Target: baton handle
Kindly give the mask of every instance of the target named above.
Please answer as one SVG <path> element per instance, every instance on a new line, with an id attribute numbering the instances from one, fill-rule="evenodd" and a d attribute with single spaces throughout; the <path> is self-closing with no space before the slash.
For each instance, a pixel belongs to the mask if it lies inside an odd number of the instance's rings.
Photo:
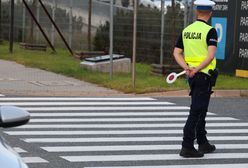
<path id="1" fill-rule="evenodd" d="M 181 72 L 177 74 L 177 78 L 178 77 L 186 73 L 185 69 L 184 71 Z"/>

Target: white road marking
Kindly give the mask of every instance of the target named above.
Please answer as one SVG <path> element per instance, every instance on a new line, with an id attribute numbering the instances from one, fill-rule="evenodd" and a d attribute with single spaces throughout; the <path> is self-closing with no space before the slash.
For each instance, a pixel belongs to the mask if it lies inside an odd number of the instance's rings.
<path id="1" fill-rule="evenodd" d="M 149 121 L 186 121 L 187 118 L 176 117 L 170 118 L 155 117 L 145 118 L 132 118 L 128 117 L 130 118 L 74 118 L 58 119 L 60 118 L 54 119 L 49 118 L 37 119 L 32 119 L 28 122 L 33 123 L 38 123 L 36 122 L 43 123 L 51 123 L 49 122 L 55 123 L 62 122 L 60 123 L 67 122 L 124 122 Z M 239 120 L 234 118 L 228 117 L 207 117 L 206 120 L 209 121 L 230 121 Z"/>
<path id="2" fill-rule="evenodd" d="M 40 147 L 44 150 L 48 152 L 89 152 L 108 151 L 135 151 L 154 150 L 180 150 L 181 146 L 182 145 L 112 145 L 110 146 L 60 146 L 44 147 Z M 248 144 L 215 144 L 217 149 L 248 149 Z"/>
<path id="3" fill-rule="evenodd" d="M 138 134 L 136 135 L 145 134 L 182 134 L 183 132 L 183 130 L 181 129 L 179 130 L 113 130 L 115 131 L 109 130 L 91 131 L 87 130 L 81 131 L 64 131 L 66 130 L 58 131 L 59 130 L 55 131 L 5 131 L 6 134 L 13 135 L 57 135 L 106 135 L 124 135 Z M 248 129 L 210 129 L 209 128 L 208 133 L 230 133 L 235 134 L 244 133 L 248 133 Z"/>
<path id="4" fill-rule="evenodd" d="M 43 159 L 39 157 L 22 157 L 22 160 L 26 163 L 48 163 L 48 161 Z"/>
<path id="5" fill-rule="evenodd" d="M 188 114 L 188 112 L 113 112 L 105 112 L 101 113 L 31 113 L 31 116 L 34 117 L 63 117 L 61 116 L 68 117 L 77 116 L 84 117 L 101 116 L 187 116 Z M 208 113 L 208 115 L 214 116 L 216 115 L 212 113 Z"/>
<path id="6" fill-rule="evenodd" d="M 3 97 L 5 98 L 0 98 L 0 101 L 68 101 L 66 100 L 71 101 L 148 101 L 157 100 L 149 97 L 114 97 L 110 98 L 106 97 L 71 97 Z"/>
<path id="7" fill-rule="evenodd" d="M 174 124 L 174 123 L 161 124 L 153 123 L 146 124 L 140 123 L 142 124 L 136 123 L 138 124 L 123 123 L 125 124 L 122 123 L 118 124 L 46 124 L 42 125 L 38 124 L 29 124 L 17 127 L 14 129 L 21 129 L 26 128 L 33 129 L 40 128 L 38 129 L 55 128 L 161 128 L 163 127 L 170 128 L 182 127 L 186 124 L 184 123 L 178 123 Z M 207 123 L 207 128 L 212 127 L 244 127 L 248 126 L 248 123 L 233 123 L 229 122 L 231 123 Z"/>
<path id="8" fill-rule="evenodd" d="M 7 105 L 24 106 L 62 106 L 60 105 L 65 106 L 77 105 L 90 106 L 95 105 L 93 106 L 108 105 L 174 105 L 174 103 L 166 102 L 156 102 L 152 101 L 150 102 L 0 102 L 0 105 Z"/>
<path id="9" fill-rule="evenodd" d="M 122 106 L 124 107 L 22 107 L 28 111 L 32 112 L 33 111 L 104 111 L 104 110 L 108 111 L 112 110 L 113 111 L 130 110 L 166 110 L 189 110 L 189 107 L 185 106 L 151 106 L 153 107 L 148 106 L 134 107 Z"/>
<path id="10" fill-rule="evenodd" d="M 161 141 L 165 142 L 170 141 L 182 141 L 182 137 L 106 137 L 98 137 L 96 138 L 27 138 L 21 139 L 24 141 L 30 143 L 57 143 L 64 142 L 66 143 L 79 142 L 83 143 L 88 142 L 131 142 L 152 142 Z M 227 141 L 244 140 L 248 141 L 248 136 L 209 136 L 208 138 L 209 140 L 220 141 Z"/>
<path id="11" fill-rule="evenodd" d="M 177 154 L 144 154 L 142 155 L 106 155 L 86 156 L 61 156 L 61 158 L 71 162 L 97 162 L 116 161 L 147 161 L 151 160 L 155 161 L 160 160 L 189 160 L 189 158 L 185 158 L 181 157 Z M 195 160 L 199 160 L 218 159 L 241 159 L 241 158 L 245 159 L 247 158 L 248 160 L 248 153 L 213 153 L 209 154 L 205 154 L 204 157 L 200 158 L 192 158 Z"/>
<path id="12" fill-rule="evenodd" d="M 15 147 L 13 148 L 15 152 L 16 151 L 18 153 L 26 153 L 28 152 L 19 147 Z"/>

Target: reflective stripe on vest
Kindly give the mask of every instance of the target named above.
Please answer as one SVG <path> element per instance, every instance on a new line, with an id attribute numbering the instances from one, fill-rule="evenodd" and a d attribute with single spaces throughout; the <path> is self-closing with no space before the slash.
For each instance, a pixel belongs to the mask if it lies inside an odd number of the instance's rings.
<path id="1" fill-rule="evenodd" d="M 208 54 L 207 37 L 208 32 L 209 32 L 212 27 L 201 21 L 197 21 L 187 27 L 183 30 L 182 36 L 184 48 L 184 53 L 185 61 L 190 67 L 194 67 L 198 66 L 204 61 Z M 208 74 L 209 69 L 215 69 L 216 65 L 216 60 L 214 57 L 214 59 L 208 66 L 201 70 L 201 72 Z"/>

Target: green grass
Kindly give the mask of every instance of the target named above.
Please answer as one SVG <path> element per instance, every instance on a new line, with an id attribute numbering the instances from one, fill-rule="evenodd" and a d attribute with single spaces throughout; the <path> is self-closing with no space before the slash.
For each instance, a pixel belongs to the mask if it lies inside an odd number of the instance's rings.
<path id="1" fill-rule="evenodd" d="M 0 59 L 8 60 L 17 62 L 24 65 L 28 67 L 32 67 L 41 69 L 53 72 L 67 76 L 76 78 L 85 81 L 109 88 L 115 89 L 127 93 L 140 93 L 157 92 L 173 90 L 178 90 L 187 89 L 188 87 L 185 79 L 181 78 L 172 85 L 166 84 L 164 77 L 160 76 L 155 76 L 150 74 L 150 66 L 145 64 L 138 63 L 136 67 L 137 72 L 136 77 L 136 87 L 137 88 L 133 89 L 132 84 L 131 74 L 115 73 L 112 80 L 110 80 L 109 73 L 105 73 L 95 72 L 84 69 L 80 67 L 80 61 L 69 55 L 67 51 L 63 49 L 57 49 L 57 53 L 53 53 L 50 49 L 46 52 L 40 51 L 32 51 L 20 49 L 17 44 L 15 45 L 13 54 L 9 54 L 7 44 L 0 46 Z M 248 89 L 248 78 L 241 78 L 223 75 L 218 78 L 216 89 Z"/>

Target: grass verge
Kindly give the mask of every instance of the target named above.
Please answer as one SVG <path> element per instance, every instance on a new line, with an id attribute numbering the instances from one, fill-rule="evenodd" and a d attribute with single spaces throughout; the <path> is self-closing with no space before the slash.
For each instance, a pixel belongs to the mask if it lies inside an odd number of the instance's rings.
<path id="1" fill-rule="evenodd" d="M 80 61 L 76 59 L 69 55 L 67 51 L 63 49 L 57 49 L 57 53 L 52 53 L 49 49 L 47 52 L 37 51 L 32 51 L 20 49 L 17 45 L 15 45 L 13 54 L 8 53 L 8 47 L 6 44 L 1 46 L 0 51 L 0 59 L 14 61 L 29 67 L 37 68 L 53 72 L 85 81 L 96 84 L 101 86 L 118 90 L 127 93 L 139 93 L 158 92 L 176 90 L 181 90 L 189 88 L 186 81 L 184 77 L 179 79 L 172 85 L 168 85 L 165 81 L 163 76 L 155 76 L 150 74 L 150 66 L 146 64 L 137 63 L 136 86 L 134 90 L 132 86 L 131 74 L 115 73 L 112 80 L 110 80 L 109 74 L 105 73 L 95 72 L 84 69 L 80 66 Z M 248 78 L 241 78 L 225 75 L 220 75 L 218 79 L 216 89 L 248 89 Z"/>

